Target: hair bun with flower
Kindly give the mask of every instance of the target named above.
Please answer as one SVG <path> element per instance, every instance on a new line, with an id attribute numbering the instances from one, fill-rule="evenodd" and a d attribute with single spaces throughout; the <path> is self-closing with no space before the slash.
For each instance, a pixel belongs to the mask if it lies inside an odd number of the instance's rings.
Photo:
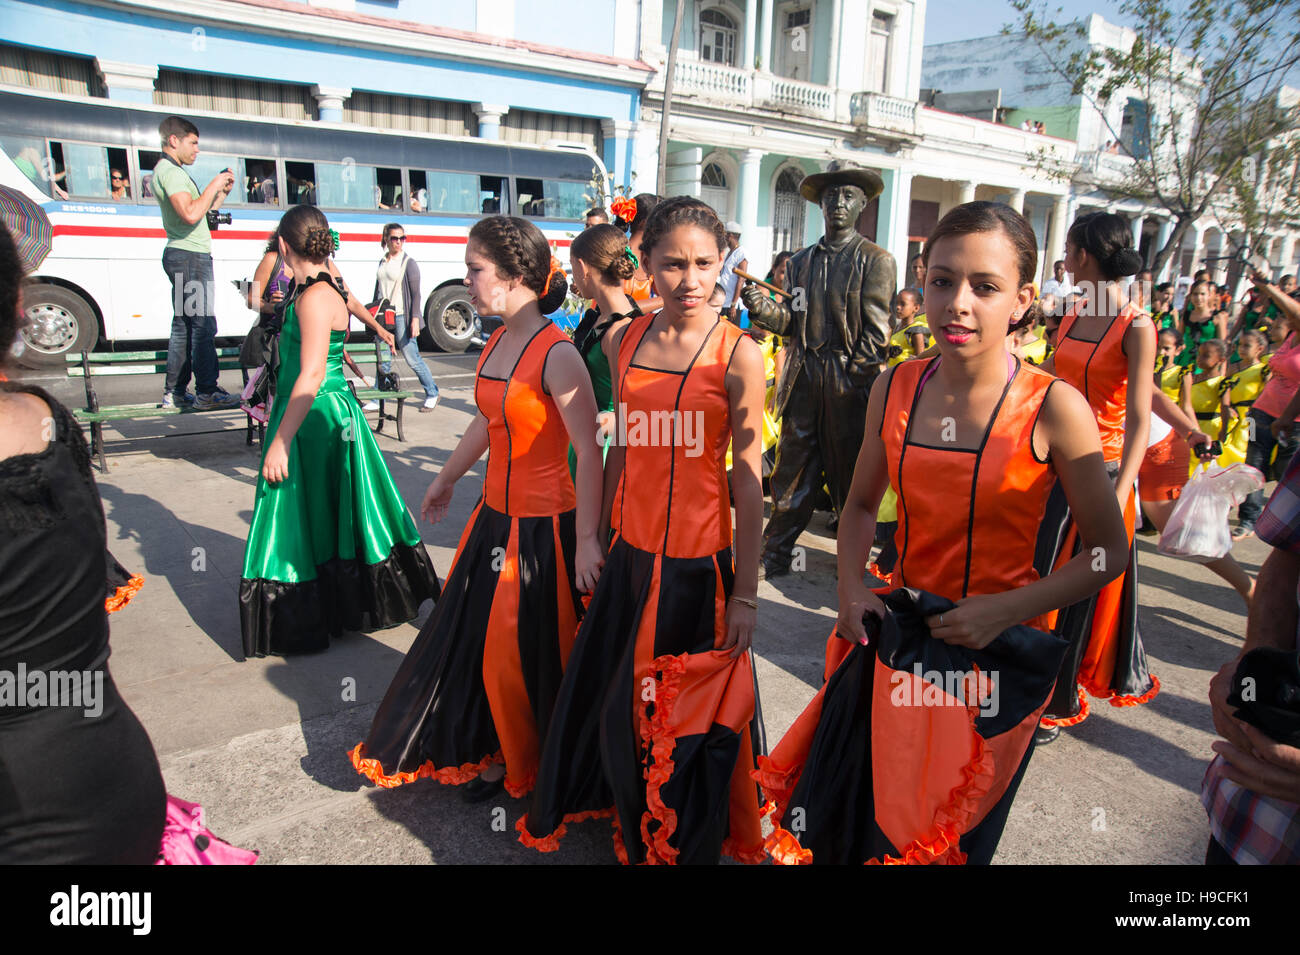
<path id="1" fill-rule="evenodd" d="M 558 258 L 552 256 L 550 262 L 550 268 L 540 298 L 544 298 L 549 291 L 552 279 L 558 273 L 563 273 L 562 264 Z"/>
<path id="2" fill-rule="evenodd" d="M 610 210 L 613 215 L 629 226 L 635 220 L 637 212 L 637 204 L 634 198 L 621 196 L 615 198 L 611 203 Z"/>

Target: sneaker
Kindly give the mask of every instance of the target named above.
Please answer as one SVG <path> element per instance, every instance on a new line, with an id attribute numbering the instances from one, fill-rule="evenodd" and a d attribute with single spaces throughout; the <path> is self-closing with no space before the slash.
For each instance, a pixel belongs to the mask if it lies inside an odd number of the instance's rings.
<path id="1" fill-rule="evenodd" d="M 159 407 L 166 409 L 171 409 L 179 407 L 191 407 L 196 403 L 196 398 L 193 393 L 187 392 L 181 395 L 177 395 L 170 393 L 166 393 Z"/>
<path id="2" fill-rule="evenodd" d="M 428 413 L 435 410 L 440 400 L 440 395 L 436 395 L 426 399 L 419 410 L 420 413 Z"/>
<path id="3" fill-rule="evenodd" d="M 219 387 L 210 394 L 201 394 L 197 395 L 193 406 L 195 411 L 204 411 L 235 407 L 239 405 L 239 398 L 226 392 Z"/>
<path id="4" fill-rule="evenodd" d="M 1240 522 L 1233 530 L 1231 536 L 1233 541 L 1238 541 L 1252 537 L 1255 533 L 1255 527 L 1253 523 Z"/>
<path id="5" fill-rule="evenodd" d="M 1036 746 L 1040 746 L 1049 744 L 1057 739 L 1060 733 L 1060 726 L 1044 726 L 1040 725 L 1035 731 L 1033 739 Z"/>
<path id="6" fill-rule="evenodd" d="M 363 411 L 368 412 L 379 411 L 381 406 L 378 400 L 367 400 L 363 406 Z"/>

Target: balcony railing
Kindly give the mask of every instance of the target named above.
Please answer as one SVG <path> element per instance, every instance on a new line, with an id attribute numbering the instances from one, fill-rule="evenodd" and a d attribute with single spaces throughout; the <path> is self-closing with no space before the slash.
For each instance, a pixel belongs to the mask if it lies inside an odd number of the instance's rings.
<path id="1" fill-rule="evenodd" d="M 1122 153 L 1117 154 L 1101 150 L 1082 153 L 1078 156 L 1080 172 L 1108 181 L 1117 181 L 1125 179 L 1132 173 L 1135 163 L 1133 158 Z"/>
<path id="2" fill-rule="evenodd" d="M 918 102 L 874 92 L 860 92 L 853 94 L 850 104 L 851 121 L 855 125 L 871 131 L 881 131 L 909 136 L 917 136 L 917 122 Z"/>
<path id="3" fill-rule="evenodd" d="M 770 81 L 770 88 L 766 97 L 767 104 L 775 108 L 829 118 L 833 117 L 835 102 L 834 92 L 830 87 L 787 78 L 773 76 Z"/>
<path id="4" fill-rule="evenodd" d="M 752 72 L 705 61 L 685 60 L 677 62 L 674 83 L 676 92 L 718 102 L 745 107 L 752 106 Z"/>

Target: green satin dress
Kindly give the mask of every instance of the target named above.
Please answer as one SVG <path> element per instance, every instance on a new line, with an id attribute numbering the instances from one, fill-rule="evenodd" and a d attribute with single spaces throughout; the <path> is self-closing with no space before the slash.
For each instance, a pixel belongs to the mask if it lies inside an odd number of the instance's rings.
<path id="1" fill-rule="evenodd" d="M 322 650 L 345 630 L 383 629 L 415 618 L 424 599 L 439 597 L 440 585 L 415 524 L 392 477 L 362 411 L 343 374 L 344 331 L 332 331 L 324 380 L 290 447 L 287 479 L 273 486 L 259 475 L 240 588 L 241 624 L 245 656 Z M 293 301 L 285 310 L 275 399 L 266 430 L 267 447 L 277 433 L 301 367 L 301 332 Z M 329 278 L 324 273 L 302 288 Z"/>

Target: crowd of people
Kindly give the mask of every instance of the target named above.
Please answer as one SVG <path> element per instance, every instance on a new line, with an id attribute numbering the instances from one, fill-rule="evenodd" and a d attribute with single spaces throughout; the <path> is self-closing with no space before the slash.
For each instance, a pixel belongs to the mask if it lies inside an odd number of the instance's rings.
<path id="1" fill-rule="evenodd" d="M 444 521 L 460 478 L 486 453 L 483 487 L 441 580 L 344 376 L 344 338 L 360 306 L 331 263 L 339 240 L 318 208 L 292 206 L 273 233 L 249 305 L 277 317 L 278 366 L 238 601 L 246 656 L 325 650 L 341 631 L 379 629 L 415 619 L 426 600 L 436 601 L 350 758 L 356 771 L 383 788 L 433 778 L 478 803 L 503 792 L 522 802 L 515 827 L 524 846 L 556 852 L 571 823 L 609 817 L 616 857 L 625 863 L 806 862 L 990 862 L 1033 750 L 1086 717 L 1089 697 L 1133 707 L 1160 692 L 1138 632 L 1136 527 L 1140 508 L 1161 528 L 1192 468 L 1210 457 L 1284 471 L 1277 497 L 1242 503 L 1236 536 L 1256 533 L 1277 548 L 1255 582 L 1228 556 L 1208 567 L 1237 588 L 1249 611 L 1246 645 L 1210 688 L 1220 739 L 1204 793 L 1212 830 L 1207 862 L 1300 862 L 1300 751 L 1243 716 L 1236 673 L 1258 647 L 1296 654 L 1299 478 L 1289 431 L 1300 406 L 1300 301 L 1260 272 L 1237 315 L 1219 320 L 1220 299 L 1199 276 L 1178 312 L 1161 289 L 1147 290 L 1128 227 L 1117 216 L 1093 212 L 1072 223 L 1051 291 L 1036 289 L 1037 241 L 1028 220 L 1005 204 L 966 202 L 944 215 L 909 268 L 913 284 L 894 295 L 894 259 L 852 230 L 879 177 L 851 166 L 809 176 L 803 194 L 827 211 L 828 239 L 774 263 L 764 285 L 737 290 L 747 262 L 738 231 L 697 198 L 641 195 L 592 212 L 570 250 L 573 287 L 591 304 L 571 338 L 546 317 L 565 299 L 570 281 L 539 230 L 525 218 L 486 215 L 468 232 L 465 283 L 476 311 L 502 318 L 477 361 L 473 419 L 419 503 L 423 520 Z M 1 552 L 10 585 L 77 586 L 79 630 L 0 612 L 0 667 L 77 659 L 101 668 L 108 644 L 103 599 L 103 518 L 79 430 L 61 429 L 57 459 L 47 457 L 37 423 L 71 418 L 41 390 L 6 385 L 0 468 L 73 468 L 58 522 L 5 498 L 0 519 L 28 535 Z M 127 797 L 86 808 L 40 793 L 0 794 L 0 860 L 144 861 L 162 791 L 147 738 L 123 703 L 112 727 L 0 719 L 0 753 L 49 750 L 51 734 L 69 734 L 68 761 L 113 740 L 134 762 L 87 761 L 77 772 Z M 782 740 L 767 749 L 753 651 L 761 577 L 789 573 L 775 546 L 803 528 L 776 512 L 763 532 L 765 477 L 774 501 L 798 492 L 800 513 L 826 483 L 837 532 L 837 621 L 825 647 L 825 681 Z M 395 332 L 408 362 L 419 293 L 395 223 L 385 228 L 375 296 L 413 319 Z M 842 265 L 854 275 L 848 324 L 830 296 L 800 312 L 791 290 Z M 0 235 L 0 348 L 16 329 L 21 271 Z M 29 555 L 57 548 L 86 558 L 44 574 Z M 763 467 L 768 430 L 780 425 L 774 469 Z M 757 327 L 749 334 L 730 318 L 741 298 Z M 807 443 L 821 431 L 846 466 Z M 847 335 L 853 362 L 841 364 L 832 346 Z M 50 522 L 90 544 L 60 544 Z M 937 687 L 920 673 L 956 675 Z M 22 774 L 25 787 L 57 774 Z"/>

